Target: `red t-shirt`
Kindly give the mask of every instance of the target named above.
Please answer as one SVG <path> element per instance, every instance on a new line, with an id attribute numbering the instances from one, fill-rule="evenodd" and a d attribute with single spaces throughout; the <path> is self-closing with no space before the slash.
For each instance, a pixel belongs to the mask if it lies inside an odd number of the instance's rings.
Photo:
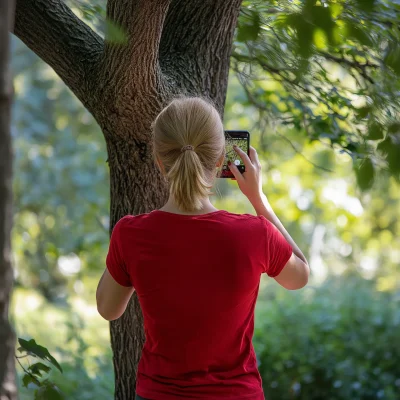
<path id="1" fill-rule="evenodd" d="M 262 272 L 274 277 L 279 274 L 291 256 L 292 249 L 283 236 L 266 218 L 246 214 L 240 215 L 221 210 L 216 212 L 194 216 L 174 214 L 157 210 L 150 213 L 136 216 L 126 216 L 117 223 L 113 231 L 107 261 L 108 271 L 121 286 L 133 286 L 136 290 L 143 314 L 146 339 L 137 373 L 137 394 L 145 398 L 159 400 L 196 399 L 219 400 L 224 399 L 263 400 L 264 396 L 252 340 L 254 325 L 254 310 Z"/>

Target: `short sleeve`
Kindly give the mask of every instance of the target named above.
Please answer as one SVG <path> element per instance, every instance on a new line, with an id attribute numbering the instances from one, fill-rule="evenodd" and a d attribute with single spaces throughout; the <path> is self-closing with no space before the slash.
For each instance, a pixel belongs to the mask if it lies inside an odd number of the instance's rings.
<path id="1" fill-rule="evenodd" d="M 272 278 L 278 276 L 291 257 L 293 251 L 291 246 L 279 230 L 269 221 L 265 217 L 260 216 L 263 226 L 265 241 L 265 273 Z"/>
<path id="2" fill-rule="evenodd" d="M 123 234 L 122 230 L 124 223 L 124 217 L 117 222 L 112 232 L 109 249 L 106 259 L 106 265 L 109 272 L 116 282 L 122 286 L 128 287 L 132 286 L 129 274 L 128 274 L 122 251 L 122 244 Z"/>

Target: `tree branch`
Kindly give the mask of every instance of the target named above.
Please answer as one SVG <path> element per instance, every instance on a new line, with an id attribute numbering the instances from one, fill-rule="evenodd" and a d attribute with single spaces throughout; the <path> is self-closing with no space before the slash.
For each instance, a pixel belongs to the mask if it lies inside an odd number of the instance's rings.
<path id="1" fill-rule="evenodd" d="M 140 85 L 144 83 L 150 88 L 156 88 L 159 68 L 158 59 L 159 46 L 164 22 L 171 0 L 108 0 L 107 5 L 107 19 L 123 30 L 127 37 L 123 45 L 106 41 L 105 61 L 104 77 L 106 80 L 110 79 L 118 82 L 119 79 L 127 78 L 130 80 L 122 83 L 125 88 L 134 85 Z M 132 75 L 125 72 L 127 68 L 131 69 L 138 79 L 132 79 Z M 147 89 L 143 86 L 141 89 Z M 113 73 L 108 74 L 108 71 Z"/>
<path id="2" fill-rule="evenodd" d="M 367 60 L 363 63 L 356 61 L 353 57 L 353 60 L 350 60 L 344 57 L 343 55 L 340 57 L 326 52 L 320 51 L 320 55 L 329 60 L 341 65 L 345 65 L 358 71 L 363 78 L 372 84 L 374 84 L 374 80 L 368 75 L 367 68 L 372 68 L 376 69 L 379 68 L 379 65 L 372 63 Z"/>
<path id="3" fill-rule="evenodd" d="M 278 132 L 276 132 L 277 135 L 282 138 L 289 143 L 289 144 L 297 154 L 298 154 L 309 163 L 315 167 L 317 169 L 332 173 L 333 171 L 325 167 L 316 164 L 305 156 L 289 138 L 282 134 Z"/>
<path id="4" fill-rule="evenodd" d="M 188 93 L 201 94 L 213 98 L 217 104 L 218 108 L 222 110 L 225 101 L 226 89 L 219 83 L 226 80 L 229 70 L 229 60 L 231 53 L 233 37 L 240 9 L 241 0 L 172 0 L 165 23 L 160 46 L 160 62 L 162 70 L 170 77 L 175 84 L 179 82 Z M 179 71 L 179 79 L 177 79 L 177 71 Z"/>
<path id="5" fill-rule="evenodd" d="M 103 40 L 83 22 L 66 6 L 62 0 L 17 0 L 14 34 L 18 37 L 45 62 L 50 65 L 66 84 L 91 112 L 94 107 L 95 96 L 91 96 L 96 83 L 98 62 L 103 50 Z"/>

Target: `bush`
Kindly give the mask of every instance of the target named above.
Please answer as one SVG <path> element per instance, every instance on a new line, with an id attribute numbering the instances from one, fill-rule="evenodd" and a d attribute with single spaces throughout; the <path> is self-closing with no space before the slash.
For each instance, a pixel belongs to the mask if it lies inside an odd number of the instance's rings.
<path id="1" fill-rule="evenodd" d="M 289 292 L 279 288 L 261 292 L 257 310 L 257 327 L 254 337 L 254 344 L 259 362 L 259 368 L 263 381 L 265 396 L 268 400 L 300 399 L 305 400 L 365 400 L 376 399 L 395 400 L 400 398 L 400 317 L 399 296 L 394 293 L 378 292 L 375 288 L 375 282 L 367 281 L 355 276 L 332 278 L 321 287 L 304 289 L 298 292 Z"/>

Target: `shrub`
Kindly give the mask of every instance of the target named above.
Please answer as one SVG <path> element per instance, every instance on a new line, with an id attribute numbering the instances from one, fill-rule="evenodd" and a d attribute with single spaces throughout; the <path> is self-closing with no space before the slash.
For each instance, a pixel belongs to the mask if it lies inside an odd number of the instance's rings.
<path id="1" fill-rule="evenodd" d="M 343 276 L 339 278 L 332 278 L 322 286 L 317 288 L 306 288 L 298 292 L 289 292 L 280 288 L 262 291 L 257 308 L 257 326 L 254 337 L 254 344 L 259 362 L 259 368 L 263 381 L 265 396 L 267 400 L 285 400 L 290 399 L 313 400 L 368 400 L 376 399 L 395 400 L 400 398 L 400 319 L 399 296 L 394 293 L 379 292 L 375 288 L 375 282 L 367 281 L 355 276 Z"/>

